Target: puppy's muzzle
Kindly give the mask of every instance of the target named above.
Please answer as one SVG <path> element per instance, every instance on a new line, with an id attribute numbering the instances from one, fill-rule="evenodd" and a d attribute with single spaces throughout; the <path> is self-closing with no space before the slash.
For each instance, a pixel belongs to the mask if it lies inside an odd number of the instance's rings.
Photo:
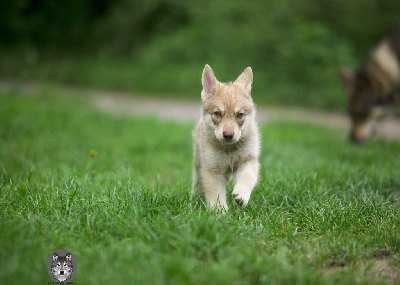
<path id="1" fill-rule="evenodd" d="M 223 132 L 223 136 L 225 140 L 229 141 L 233 139 L 234 135 L 234 132 Z"/>

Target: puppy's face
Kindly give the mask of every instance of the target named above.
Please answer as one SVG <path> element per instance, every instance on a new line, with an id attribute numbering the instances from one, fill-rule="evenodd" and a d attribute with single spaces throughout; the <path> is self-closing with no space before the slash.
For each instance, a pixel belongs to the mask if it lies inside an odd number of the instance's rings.
<path id="1" fill-rule="evenodd" d="M 235 82 L 225 84 L 217 81 L 210 67 L 207 64 L 203 72 L 203 90 L 202 94 L 203 104 L 203 114 L 208 130 L 213 132 L 216 139 L 221 142 L 227 144 L 233 144 L 239 141 L 242 137 L 247 125 L 250 123 L 254 116 L 253 108 L 253 104 L 250 93 L 252 81 L 252 73 L 251 68 L 247 68 L 238 78 Z"/>

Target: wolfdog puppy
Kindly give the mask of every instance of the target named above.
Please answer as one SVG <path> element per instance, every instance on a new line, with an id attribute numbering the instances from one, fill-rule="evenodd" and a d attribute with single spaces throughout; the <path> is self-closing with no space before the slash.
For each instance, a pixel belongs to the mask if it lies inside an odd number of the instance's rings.
<path id="1" fill-rule="evenodd" d="M 257 183 L 259 171 L 260 138 L 256 120 L 256 110 L 250 93 L 253 80 L 252 69 L 248 66 L 235 81 L 230 83 L 222 83 L 217 80 L 210 66 L 205 64 L 202 76 L 202 83 L 203 89 L 201 93 L 202 105 L 200 117 L 193 133 L 194 147 L 194 164 L 192 178 L 192 195 L 196 192 L 204 192 L 209 206 L 224 210 L 228 209 L 225 186 L 233 174 L 235 181 L 232 196 L 236 203 L 244 207 L 248 204 L 253 189 Z"/>

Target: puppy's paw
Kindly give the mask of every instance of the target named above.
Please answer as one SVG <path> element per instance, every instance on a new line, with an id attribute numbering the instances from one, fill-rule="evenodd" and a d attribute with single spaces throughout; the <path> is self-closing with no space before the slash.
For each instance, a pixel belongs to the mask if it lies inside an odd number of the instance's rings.
<path id="1" fill-rule="evenodd" d="M 237 187 L 235 187 L 232 193 L 232 196 L 237 204 L 243 207 L 244 207 L 247 205 L 250 198 L 250 193 L 247 192 L 249 191 L 244 191 L 244 190 Z"/>
<path id="2" fill-rule="evenodd" d="M 209 203 L 210 208 L 214 209 L 218 212 L 226 212 L 228 210 L 228 206 L 226 202 L 225 198 L 220 200 L 219 196 L 216 200 L 210 200 Z"/>
<path id="3" fill-rule="evenodd" d="M 224 204 L 219 203 L 212 208 L 215 209 L 217 212 L 225 214 L 227 212 L 228 208 L 227 204 L 226 203 Z"/>

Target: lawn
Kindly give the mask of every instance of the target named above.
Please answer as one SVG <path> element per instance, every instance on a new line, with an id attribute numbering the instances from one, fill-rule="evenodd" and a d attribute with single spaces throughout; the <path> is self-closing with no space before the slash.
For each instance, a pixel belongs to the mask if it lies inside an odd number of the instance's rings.
<path id="1" fill-rule="evenodd" d="M 63 248 L 71 251 L 77 259 L 78 270 L 73 283 L 80 284 L 349 284 L 400 283 L 400 254 L 400 143 L 375 140 L 368 145 L 357 146 L 347 143 L 345 131 L 297 123 L 279 122 L 262 126 L 262 149 L 260 182 L 254 191 L 248 207 L 242 209 L 230 201 L 228 213 L 223 214 L 207 209 L 201 199 L 190 200 L 191 166 L 191 123 L 183 124 L 164 122 L 151 118 L 139 118 L 113 115 L 94 109 L 83 99 L 50 88 L 28 94 L 20 90 L 2 91 L 0 95 L 0 284 L 46 284 L 51 281 L 46 269 L 47 260 L 54 251 Z"/>

